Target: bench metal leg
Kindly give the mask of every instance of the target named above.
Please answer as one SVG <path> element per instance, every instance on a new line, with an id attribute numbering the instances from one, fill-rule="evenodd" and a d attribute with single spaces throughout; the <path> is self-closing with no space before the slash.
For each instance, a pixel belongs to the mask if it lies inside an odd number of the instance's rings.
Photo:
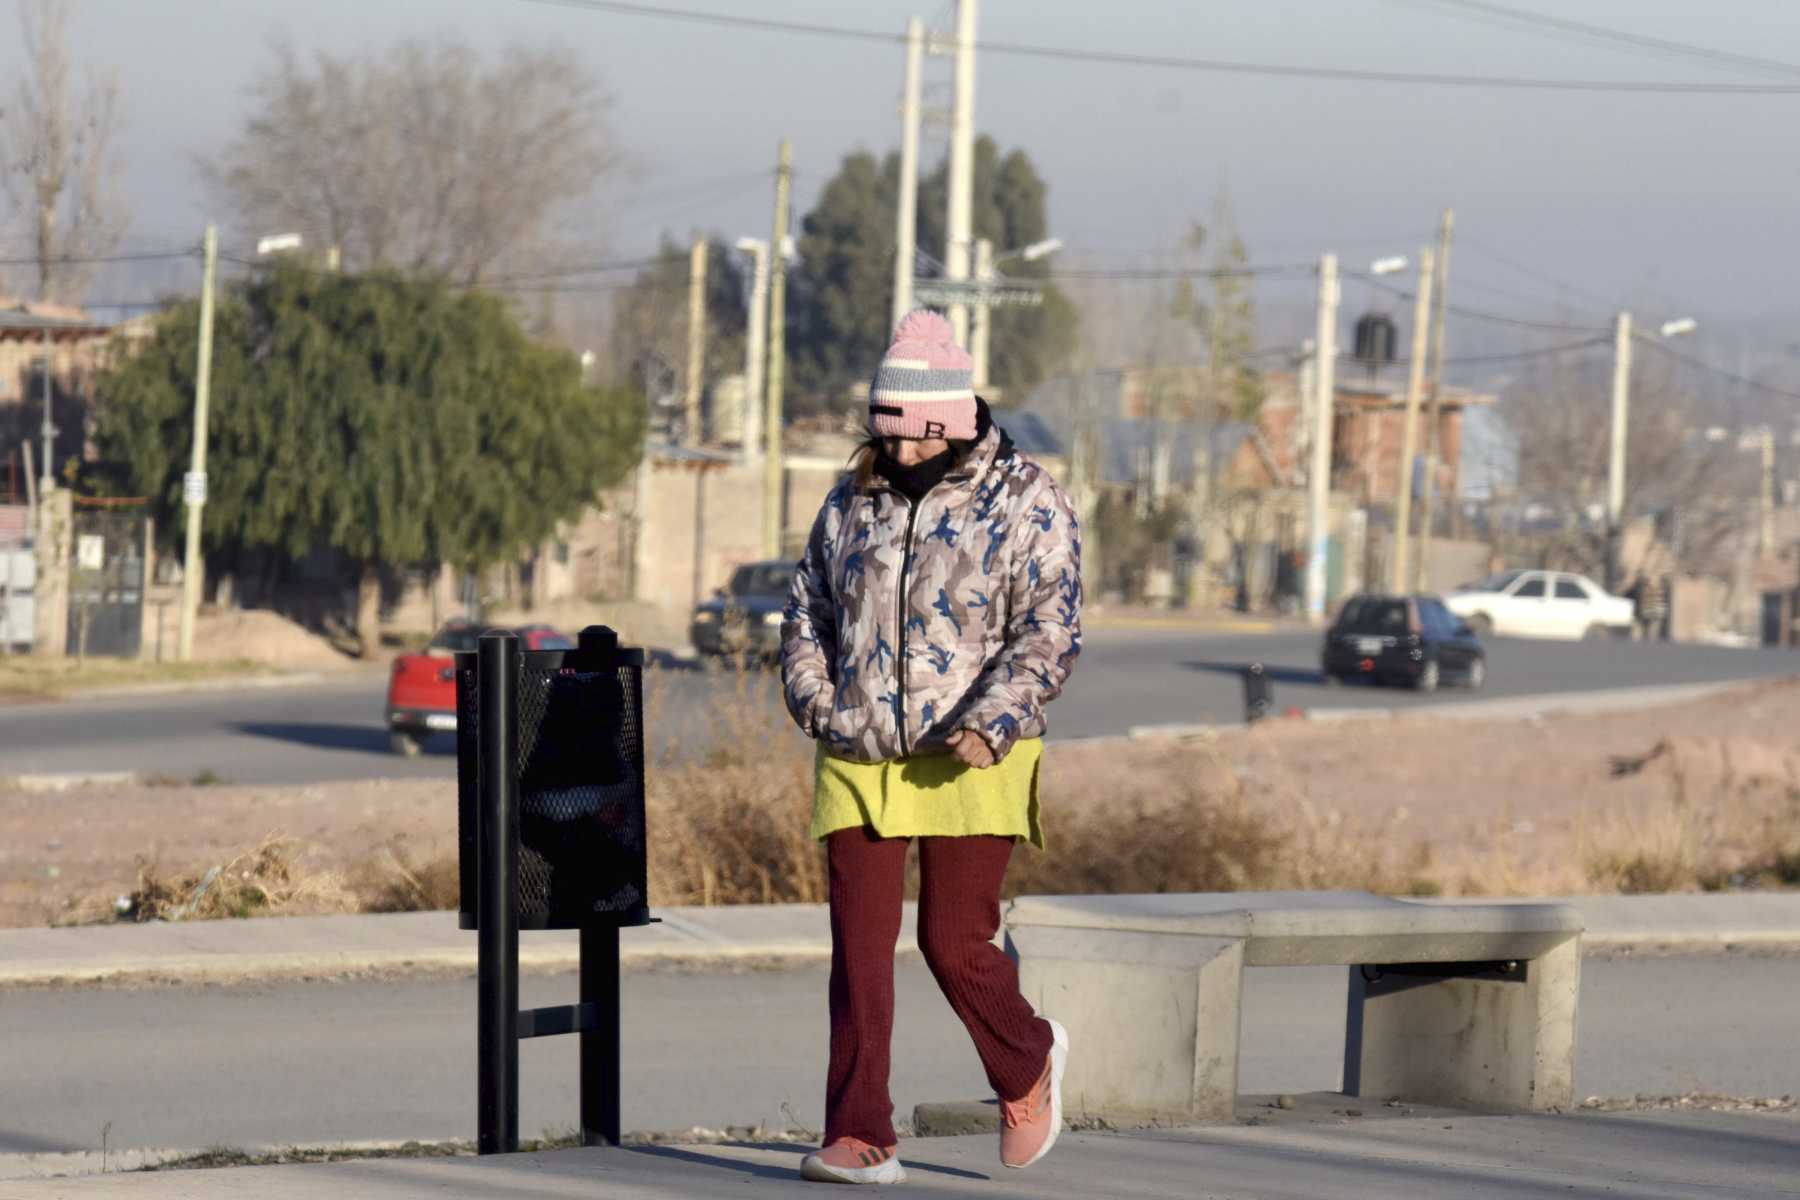
<path id="1" fill-rule="evenodd" d="M 1439 1104 L 1525 1110 L 1567 1108 L 1572 1102 L 1575 1021 L 1580 969 L 1580 938 L 1574 937 L 1537 959 L 1519 963 L 1441 964 L 1350 968 L 1344 1089 L 1348 1095 Z"/>
<path id="2" fill-rule="evenodd" d="M 1232 1120 L 1238 1077 L 1238 1048 L 1244 944 L 1238 939 L 1031 926 L 1009 931 L 1009 948 L 1019 961 L 1022 991 L 1042 1014 L 1055 1017 L 1069 1032 L 1071 1048 L 1064 1084 L 1064 1106 L 1069 1115 L 1157 1116 L 1197 1120 Z"/>

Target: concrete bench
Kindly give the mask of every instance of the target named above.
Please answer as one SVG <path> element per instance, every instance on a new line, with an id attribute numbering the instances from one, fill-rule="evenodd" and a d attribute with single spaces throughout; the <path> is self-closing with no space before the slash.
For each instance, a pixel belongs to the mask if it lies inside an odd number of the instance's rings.
<path id="1" fill-rule="evenodd" d="M 1237 1091 L 1243 967 L 1341 965 L 1350 967 L 1343 1091 L 1352 1096 L 1488 1108 L 1542 1110 L 1570 1105 L 1582 922 L 1575 909 L 1547 904 L 1462 904 L 1399 900 L 1357 892 L 1019 897 L 1007 909 L 1006 932 L 1026 997 L 1069 1029 L 1073 1048 L 1065 1080 L 1065 1110 L 1073 1114 L 1230 1120 Z"/>

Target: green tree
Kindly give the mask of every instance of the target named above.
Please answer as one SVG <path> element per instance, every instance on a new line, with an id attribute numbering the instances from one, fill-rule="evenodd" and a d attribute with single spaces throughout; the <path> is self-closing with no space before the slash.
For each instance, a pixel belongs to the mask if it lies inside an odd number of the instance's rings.
<path id="1" fill-rule="evenodd" d="M 827 404 L 868 375 L 890 336 L 892 274 L 894 267 L 898 156 L 858 151 L 847 156 L 801 224 L 799 260 L 789 278 L 789 354 L 795 389 Z M 1022 248 L 1048 236 L 1047 187 L 1022 149 L 1002 154 L 991 137 L 976 142 L 973 187 L 974 236 L 991 239 L 997 253 Z M 1043 307 L 996 309 L 990 344 L 990 382 L 1017 395 L 1062 365 L 1075 342 L 1076 309 L 1055 286 L 1047 283 Z M 945 163 L 920 183 L 916 244 L 924 254 L 940 258 L 944 250 L 948 169 Z M 1043 280 L 1050 274 L 1050 262 L 1013 258 L 999 265 L 1003 275 Z"/>
<path id="2" fill-rule="evenodd" d="M 652 263 L 641 270 L 613 308 L 611 350 L 613 377 L 624 380 L 663 407 L 680 398 L 687 367 L 691 246 L 680 245 L 665 236 Z M 737 251 L 715 235 L 708 239 L 706 293 L 703 305 L 707 320 L 703 369 L 703 379 L 709 381 L 743 369 L 747 325 L 748 273 Z"/>
<path id="3" fill-rule="evenodd" d="M 243 550 L 269 550 L 292 559 L 329 547 L 357 566 L 362 595 L 356 624 L 366 647 L 373 636 L 381 568 L 448 565 L 474 570 L 510 559 L 544 539 L 630 469 L 642 454 L 643 404 L 636 394 L 587 388 L 573 355 L 529 340 L 501 299 L 389 273 L 341 276 L 284 264 L 223 296 L 215 320 L 205 540 L 208 556 L 229 560 Z M 188 461 L 199 307 L 190 301 L 165 312 L 144 352 L 115 366 L 99 382 L 98 448 L 128 487 L 151 498 L 162 529 L 179 528 L 182 475 Z"/>
<path id="4" fill-rule="evenodd" d="M 996 255 L 1023 248 L 1049 237 L 1048 187 L 1025 151 L 1016 148 L 1002 155 L 993 138 L 981 136 L 974 146 L 972 219 L 974 238 L 991 240 Z M 1015 398 L 1065 365 L 1074 346 L 1078 319 L 1073 303 L 1053 284 L 1045 283 L 1042 306 L 996 308 L 990 338 L 990 381 Z M 947 160 L 922 183 L 919 201 L 919 246 L 941 258 L 946 240 L 948 169 Z M 1022 279 L 1047 279 L 1051 274 L 1051 260 L 1026 261 L 1016 256 L 998 265 L 998 274 Z"/>
<path id="5" fill-rule="evenodd" d="M 898 181 L 898 156 L 890 153 L 882 163 L 866 150 L 847 154 L 837 174 L 827 183 L 813 209 L 802 218 L 797 261 L 789 277 L 789 359 L 796 390 L 796 412 L 835 407 L 834 401 L 848 388 L 869 375 L 887 345 L 891 330 L 891 297 Z"/>

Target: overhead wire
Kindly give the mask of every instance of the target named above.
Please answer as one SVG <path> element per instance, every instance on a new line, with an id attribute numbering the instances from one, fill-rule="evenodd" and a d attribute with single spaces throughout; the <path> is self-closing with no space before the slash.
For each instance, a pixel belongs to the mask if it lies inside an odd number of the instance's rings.
<path id="1" fill-rule="evenodd" d="M 14 258 L 0 258 L 0 266 L 26 266 L 47 265 L 51 266 L 88 265 L 173 260 L 193 257 L 199 253 L 197 246 L 178 250 L 137 252 L 84 256 L 59 256 L 48 259 L 41 259 L 35 256 Z"/>
<path id="2" fill-rule="evenodd" d="M 1800 95 L 1800 83 L 1743 83 L 1566 79 L 1393 71 L 1220 60 L 1132 52 L 1083 49 L 981 39 L 976 46 L 983 54 L 1050 60 L 1211 73 L 1353 82 L 1515 90 L 1675 94 L 1754 95 Z M 696 9 L 664 7 L 624 0 L 526 0 L 538 5 L 724 27 L 896 45 L 905 43 L 905 34 L 872 29 Z M 934 38 L 939 47 L 955 46 L 955 39 Z"/>
<path id="3" fill-rule="evenodd" d="M 1699 359 L 1688 356 L 1672 349 L 1663 340 L 1642 334 L 1635 334 L 1633 340 L 1654 350 L 1668 358 L 1691 368 L 1757 391 L 1787 399 L 1800 400 L 1800 391 L 1793 391 L 1773 386 L 1722 368 L 1713 366 Z"/>
<path id="4" fill-rule="evenodd" d="M 1446 303 L 1443 308 L 1447 313 L 1468 319 L 1542 331 L 1597 335 L 1605 335 L 1608 331 L 1602 328 L 1524 318 Z M 1408 301 L 1416 299 L 1416 293 L 1409 289 L 1391 284 L 1380 277 L 1368 273 L 1351 271 L 1344 273 L 1345 277 L 1359 280 Z"/>
<path id="5" fill-rule="evenodd" d="M 1407 5 L 1475 19 L 1483 23 L 1576 40 L 1586 44 L 1603 44 L 1615 49 L 1642 52 L 1659 59 L 1684 58 L 1768 74 L 1800 77 L 1800 64 L 1796 64 L 1641 34 L 1483 0 L 1397 0 Z"/>

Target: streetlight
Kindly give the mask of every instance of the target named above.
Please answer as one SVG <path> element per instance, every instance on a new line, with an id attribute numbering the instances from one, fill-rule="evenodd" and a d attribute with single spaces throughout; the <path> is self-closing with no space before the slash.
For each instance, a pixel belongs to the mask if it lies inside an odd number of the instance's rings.
<path id="1" fill-rule="evenodd" d="M 975 278 L 978 286 L 983 289 L 971 303 L 973 309 L 969 348 L 973 367 L 973 381 L 976 388 L 984 388 L 988 381 L 989 345 L 993 299 L 984 286 L 995 278 L 996 263 L 1016 258 L 1029 262 L 1047 257 L 1064 247 L 1061 238 L 1051 237 L 995 255 L 989 239 L 978 239 L 975 249 Z"/>
<path id="2" fill-rule="evenodd" d="M 1408 258 L 1403 255 L 1380 258 L 1372 262 L 1370 268 L 1370 273 L 1375 276 L 1383 276 L 1397 273 L 1406 269 L 1409 264 Z"/>
<path id="3" fill-rule="evenodd" d="M 1626 453 L 1628 433 L 1629 381 L 1631 362 L 1631 313 L 1622 311 L 1617 318 L 1615 332 L 1615 364 L 1613 382 L 1611 435 L 1607 509 L 1606 584 L 1608 591 L 1616 593 L 1621 582 L 1621 565 L 1619 559 L 1625 492 Z M 1694 333 L 1698 327 L 1696 319 L 1684 317 L 1666 321 L 1659 326 L 1660 336 L 1667 338 Z"/>
<path id="4" fill-rule="evenodd" d="M 300 249 L 303 244 L 303 235 L 297 232 L 262 237 L 257 243 L 256 252 L 258 256 L 263 256 Z"/>

